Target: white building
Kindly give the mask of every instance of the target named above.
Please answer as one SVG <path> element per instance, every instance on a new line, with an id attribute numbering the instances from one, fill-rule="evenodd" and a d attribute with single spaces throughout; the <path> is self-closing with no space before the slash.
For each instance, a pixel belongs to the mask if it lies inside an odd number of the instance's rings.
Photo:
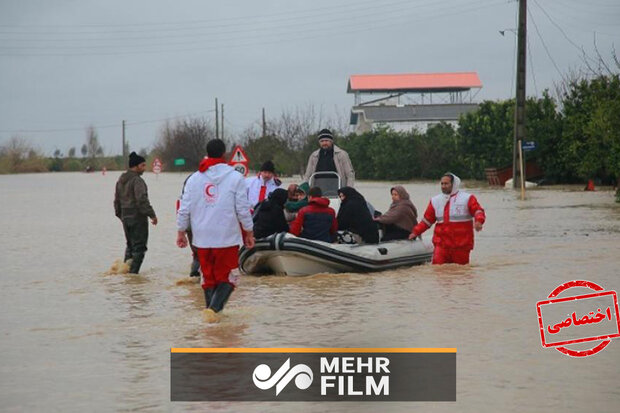
<path id="1" fill-rule="evenodd" d="M 461 72 L 459 73 L 400 74 L 382 75 L 352 75 L 349 80 L 347 92 L 355 94 L 355 104 L 352 108 L 350 122 L 356 133 L 363 133 L 381 125 L 386 125 L 398 131 L 408 131 L 415 127 L 423 133 L 430 125 L 443 122 L 456 126 L 460 115 L 477 110 L 478 104 L 471 102 L 477 93 L 472 96 L 471 89 L 481 89 L 482 85 L 476 72 Z M 362 103 L 362 95 L 383 95 L 380 97 Z"/>

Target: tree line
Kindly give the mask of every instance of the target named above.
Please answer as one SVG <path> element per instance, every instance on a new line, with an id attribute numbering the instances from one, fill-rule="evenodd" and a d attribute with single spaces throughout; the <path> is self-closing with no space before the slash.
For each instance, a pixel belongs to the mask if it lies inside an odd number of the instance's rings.
<path id="1" fill-rule="evenodd" d="M 404 133 L 380 126 L 360 135 L 343 133 L 343 129 L 335 127 L 336 143 L 348 152 L 355 168 L 357 177 L 361 179 L 404 180 L 415 178 L 434 179 L 449 170 L 467 179 L 484 179 L 486 168 L 512 165 L 515 100 L 483 101 L 477 111 L 461 116 L 456 127 L 446 123 L 433 124 L 424 132 L 414 129 Z M 526 140 L 536 142 L 536 149 L 526 153 L 526 158 L 537 162 L 544 169 L 546 183 L 577 183 L 592 179 L 604 184 L 615 185 L 620 175 L 620 77 L 616 74 L 576 80 L 568 85 L 559 101 L 545 91 L 541 97 L 530 97 L 526 103 Z M 296 174 L 302 172 L 309 154 L 318 147 L 315 133 L 323 126 L 314 124 L 297 134 L 282 126 L 282 119 L 271 134 L 249 138 L 245 147 L 255 170 L 265 159 L 273 159 L 280 174 Z"/>
<path id="2" fill-rule="evenodd" d="M 336 134 L 336 144 L 347 150 L 359 179 L 404 180 L 416 178 L 435 179 L 448 169 L 467 179 L 485 179 L 484 168 L 511 166 L 513 145 L 514 100 L 482 101 L 477 111 L 461 116 L 456 127 L 445 123 L 433 125 L 423 132 L 415 129 L 405 132 L 400 132 L 381 126 L 360 135 L 349 133 L 345 116 L 326 116 L 323 110 L 312 105 L 287 111 L 263 124 L 252 124 L 237 138 L 226 137 L 230 147 L 237 143 L 242 144 L 250 160 L 250 168 L 256 171 L 265 160 L 273 160 L 280 175 L 302 174 L 309 154 L 317 149 L 316 132 L 326 126 Z M 618 74 L 608 73 L 590 77 L 583 77 L 567 82 L 555 99 L 546 90 L 541 97 L 530 97 L 526 103 L 526 140 L 536 142 L 536 149 L 527 153 L 527 158 L 538 162 L 544 169 L 546 183 L 575 183 L 593 179 L 604 184 L 616 185 L 620 172 L 620 78 Z M 74 148 L 66 158 L 57 151 L 52 158 L 46 158 L 20 138 L 14 138 L 0 148 L 0 173 L 57 170 L 80 170 L 89 162 L 99 167 L 109 164 L 109 169 L 122 169 L 125 161 L 119 157 L 104 158 L 94 128 L 88 128 L 86 142 L 82 148 L 82 159 L 76 158 Z M 165 170 L 195 170 L 204 155 L 206 143 L 216 135 L 214 129 L 207 118 L 189 118 L 163 125 L 159 138 L 150 152 L 142 149 L 141 154 L 151 160 L 156 156 L 163 160 Z M 174 167 L 174 159 L 185 159 L 185 165 Z"/>

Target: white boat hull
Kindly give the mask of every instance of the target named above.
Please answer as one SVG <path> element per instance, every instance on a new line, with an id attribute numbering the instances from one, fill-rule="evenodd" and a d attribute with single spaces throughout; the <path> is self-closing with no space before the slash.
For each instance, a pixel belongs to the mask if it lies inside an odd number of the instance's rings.
<path id="1" fill-rule="evenodd" d="M 420 240 L 412 241 L 406 240 L 396 241 L 372 245 L 331 244 L 319 241 L 312 241 L 296 237 L 290 234 L 280 233 L 258 241 L 255 248 L 251 250 L 243 248 L 240 253 L 240 267 L 243 272 L 253 275 L 272 274 L 298 276 L 322 273 L 365 272 L 381 271 L 399 267 L 426 263 L 431 261 L 433 248 Z"/>

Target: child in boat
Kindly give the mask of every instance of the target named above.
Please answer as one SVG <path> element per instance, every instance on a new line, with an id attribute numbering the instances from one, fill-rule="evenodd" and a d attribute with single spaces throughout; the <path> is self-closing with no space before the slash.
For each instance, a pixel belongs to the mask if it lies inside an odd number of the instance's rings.
<path id="1" fill-rule="evenodd" d="M 300 209 L 295 220 L 291 223 L 289 232 L 299 237 L 327 242 L 332 242 L 338 229 L 335 211 L 329 207 L 329 199 L 322 197 L 322 190 L 318 187 L 313 187 L 308 192 L 309 198 L 308 205 Z"/>
<path id="2" fill-rule="evenodd" d="M 308 205 L 308 195 L 309 187 L 308 183 L 305 182 L 296 187 L 295 194 L 295 199 L 291 199 L 291 196 L 285 204 L 285 209 L 284 211 L 287 222 L 293 221 L 296 217 L 299 210 L 304 207 Z"/>

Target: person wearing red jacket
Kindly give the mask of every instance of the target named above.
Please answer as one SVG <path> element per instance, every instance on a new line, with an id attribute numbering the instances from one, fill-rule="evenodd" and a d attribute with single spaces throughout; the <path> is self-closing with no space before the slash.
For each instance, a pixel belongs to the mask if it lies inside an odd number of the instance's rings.
<path id="1" fill-rule="evenodd" d="M 300 209 L 295 220 L 290 225 L 289 232 L 296 236 L 308 239 L 322 241 L 331 243 L 338 229 L 338 224 L 335 212 L 329 205 L 329 199 L 322 197 L 322 190 L 318 187 L 314 187 L 309 189 L 309 205 Z"/>
<path id="2" fill-rule="evenodd" d="M 470 253 L 474 246 L 474 234 L 472 230 L 481 231 L 486 218 L 484 210 L 474 195 L 459 190 L 461 179 L 453 174 L 448 172 L 442 177 L 440 182 L 442 193 L 431 198 L 423 218 L 413 229 L 408 239 L 415 239 L 436 223 L 433 237 L 434 251 L 432 264 L 441 264 L 454 263 L 463 265 L 469 263 Z"/>

